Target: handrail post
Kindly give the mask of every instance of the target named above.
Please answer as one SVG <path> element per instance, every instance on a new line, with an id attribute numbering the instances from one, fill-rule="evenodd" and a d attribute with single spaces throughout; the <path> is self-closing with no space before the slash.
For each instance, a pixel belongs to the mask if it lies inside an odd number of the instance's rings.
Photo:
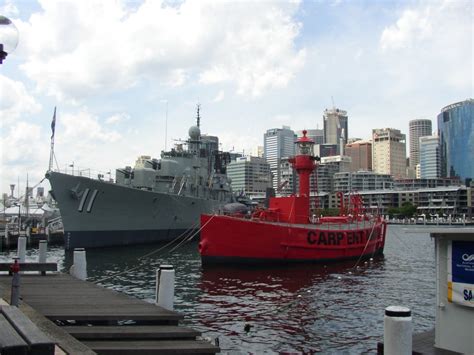
<path id="1" fill-rule="evenodd" d="M 10 266 L 10 270 L 13 275 L 12 280 L 11 293 L 10 304 L 17 307 L 19 306 L 20 290 L 20 267 L 18 262 L 18 258 L 14 258 L 14 263 Z"/>

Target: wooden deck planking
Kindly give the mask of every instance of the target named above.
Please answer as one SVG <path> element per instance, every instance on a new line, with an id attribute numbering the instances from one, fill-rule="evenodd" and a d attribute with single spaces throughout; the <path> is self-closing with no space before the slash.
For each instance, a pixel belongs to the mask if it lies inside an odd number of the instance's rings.
<path id="1" fill-rule="evenodd" d="M 5 355 L 16 354 L 20 355 L 23 354 L 27 354 L 28 349 L 28 345 L 16 331 L 7 319 L 0 313 L 0 353 Z"/>
<path id="2" fill-rule="evenodd" d="M 175 354 L 189 354 L 216 353 L 217 348 L 208 342 L 204 341 L 195 341 L 187 340 L 173 341 L 169 340 L 157 341 L 152 341 L 144 340 L 142 341 L 129 341 L 125 342 L 121 341 L 85 341 L 84 343 L 94 351 L 100 354 L 112 354 L 117 355 L 132 354 L 154 354 L 158 353 Z"/>
<path id="3" fill-rule="evenodd" d="M 176 323 L 185 317 L 175 312 L 169 311 L 150 303 L 130 297 L 124 294 L 98 286 L 88 282 L 83 282 L 65 274 L 55 274 L 46 276 L 32 275 L 21 275 L 21 296 L 24 301 L 48 318 L 55 320 L 76 320 L 80 321 L 117 320 L 154 321 L 158 322 Z M 11 276 L 1 276 L 0 283 L 7 287 L 11 284 Z"/>
<path id="4" fill-rule="evenodd" d="M 414 334 L 412 338 L 412 353 L 415 355 L 453 355 L 458 353 L 447 350 L 441 349 L 435 347 L 435 329 L 421 333 Z M 377 344 L 377 354 L 384 354 L 384 345 L 382 341 Z"/>
<path id="5" fill-rule="evenodd" d="M 130 326 L 124 325 L 122 326 L 65 326 L 61 327 L 76 338 L 81 340 L 106 339 L 112 340 L 117 339 L 193 339 L 202 334 L 194 329 L 183 327 L 162 325 L 158 326 Z"/>
<path id="6" fill-rule="evenodd" d="M 201 332 L 185 327 L 178 327 L 178 322 L 185 317 L 175 312 L 166 310 L 155 305 L 91 283 L 78 280 L 66 274 L 56 274 L 43 276 L 28 274 L 22 274 L 20 291 L 23 305 L 51 320 L 68 320 L 89 322 L 89 326 L 76 325 L 59 327 L 51 323 L 49 327 L 52 332 L 54 328 L 59 328 L 65 335 L 55 330 L 60 336 L 69 342 L 70 348 L 75 347 L 77 352 L 78 347 L 82 346 L 89 350 L 80 352 L 95 351 L 100 354 L 213 354 L 219 352 L 220 348 L 208 342 L 195 339 Z M 6 276 L 0 276 L 0 289 L 5 297 L 8 298 L 12 277 Z M 129 320 L 138 321 L 138 325 L 118 325 L 115 321 Z M 64 335 L 83 341 L 78 345 Z M 146 321 L 143 326 L 140 321 Z"/>

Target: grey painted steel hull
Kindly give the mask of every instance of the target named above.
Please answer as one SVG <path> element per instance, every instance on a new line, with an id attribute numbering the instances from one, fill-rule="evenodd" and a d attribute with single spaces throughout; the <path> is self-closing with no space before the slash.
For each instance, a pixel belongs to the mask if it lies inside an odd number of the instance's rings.
<path id="1" fill-rule="evenodd" d="M 64 227 L 65 249 L 141 244 L 172 240 L 186 231 L 199 229 L 200 214 L 216 212 L 222 207 L 223 203 L 215 200 L 176 195 L 136 189 L 108 182 L 54 172 L 47 172 L 47 178 L 49 179 L 54 197 L 58 204 Z"/>

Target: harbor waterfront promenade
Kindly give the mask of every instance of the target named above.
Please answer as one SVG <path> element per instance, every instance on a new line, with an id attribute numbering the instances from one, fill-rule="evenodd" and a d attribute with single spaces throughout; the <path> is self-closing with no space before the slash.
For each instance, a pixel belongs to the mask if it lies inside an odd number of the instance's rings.
<path id="1" fill-rule="evenodd" d="M 179 321 L 183 319 L 183 315 L 106 288 L 101 287 L 89 282 L 79 280 L 67 274 L 53 273 L 45 276 L 25 274 L 21 276 L 20 294 L 22 299 L 19 306 L 20 310 L 31 319 L 36 326 L 65 352 L 69 354 L 85 353 L 112 354 L 155 353 L 190 353 L 213 354 L 219 351 L 219 348 L 204 340 L 197 340 L 201 333 L 188 327 L 178 326 Z M 0 278 L 0 296 L 9 301 L 12 277 L 3 274 Z"/>
<path id="2" fill-rule="evenodd" d="M 155 271 L 161 264 L 172 264 L 176 269 L 175 310 L 185 316 L 179 323 L 201 332 L 203 337 L 219 340 L 221 352 L 279 353 L 284 352 L 362 353 L 377 354 L 377 343 L 383 341 L 384 308 L 391 305 L 402 305 L 412 309 L 413 335 L 424 334 L 423 339 L 433 343 L 436 309 L 436 283 L 435 242 L 430 236 L 432 227 L 388 225 L 384 257 L 358 263 L 354 261 L 336 264 L 280 266 L 262 268 L 222 267 L 202 269 L 196 241 L 188 243 L 172 252 L 165 250 L 149 255 L 164 245 L 144 245 L 125 248 L 111 248 L 87 250 L 88 280 L 153 304 L 155 295 Z M 59 247 L 52 247 L 48 252 L 48 262 L 57 262 L 60 271 L 68 271 L 72 263 L 72 254 Z M 11 260 L 17 251 L 0 253 L 0 261 Z M 37 260 L 37 250 L 27 250 L 27 260 Z M 56 290 L 51 292 L 59 301 L 66 293 Z M 460 227 L 443 227 L 455 231 Z"/>

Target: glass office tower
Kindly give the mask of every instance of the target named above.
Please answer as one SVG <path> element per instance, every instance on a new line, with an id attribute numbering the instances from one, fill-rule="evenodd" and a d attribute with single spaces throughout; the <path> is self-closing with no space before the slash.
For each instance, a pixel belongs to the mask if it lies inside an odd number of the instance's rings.
<path id="1" fill-rule="evenodd" d="M 440 139 L 441 167 L 441 175 L 444 177 L 451 177 L 458 176 L 463 180 L 474 177 L 474 99 L 469 99 L 464 101 L 449 105 L 443 108 L 437 117 L 438 125 L 438 135 Z"/>

